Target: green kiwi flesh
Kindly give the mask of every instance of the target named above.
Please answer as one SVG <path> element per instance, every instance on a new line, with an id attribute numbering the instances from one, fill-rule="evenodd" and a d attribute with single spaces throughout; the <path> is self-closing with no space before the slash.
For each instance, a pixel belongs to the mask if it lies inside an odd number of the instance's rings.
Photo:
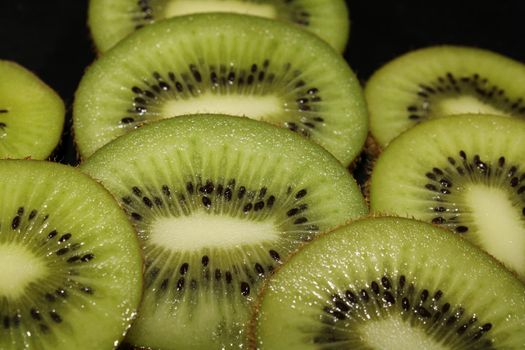
<path id="1" fill-rule="evenodd" d="M 426 349 L 520 349 L 525 348 L 525 286 L 514 276 L 488 255 L 454 234 L 426 223 L 408 219 L 389 217 L 360 219 L 315 239 L 293 256 L 267 280 L 260 294 L 250 329 L 250 349 L 388 349 L 399 350 Z"/>
<path id="2" fill-rule="evenodd" d="M 10 61 L 0 60 L 0 119 L 0 158 L 20 158 L 47 159 L 59 143 L 64 123 L 65 109 L 62 99 L 48 86 L 32 73 L 18 64 Z"/>
<path id="3" fill-rule="evenodd" d="M 104 188 L 76 169 L 53 163 L 33 160 L 0 160 L 0 167 L 0 311 L 0 349 L 111 349 L 118 345 L 136 314 L 142 293 L 142 262 L 141 251 L 133 227 L 118 204 Z"/>
<path id="4" fill-rule="evenodd" d="M 136 32 L 100 58 L 88 69 L 77 90 L 73 111 L 75 136 L 80 154 L 84 158 L 89 157 L 98 148 L 115 138 L 151 121 L 188 114 L 211 113 L 245 116 L 290 129 L 320 144 L 346 165 L 358 154 L 366 139 L 368 125 L 366 107 L 359 82 L 343 58 L 317 37 L 287 24 L 262 18 L 222 13 L 177 17 L 153 24 Z"/>
<path id="5" fill-rule="evenodd" d="M 105 52 L 131 33 L 145 26 L 160 20 L 176 16 L 207 12 L 228 12 L 270 18 L 293 23 L 299 27 L 315 34 L 326 41 L 338 51 L 343 53 L 349 34 L 349 16 L 345 0 L 297 0 L 293 1 L 269 0 L 258 1 L 234 0 L 117 0 L 110 1 L 101 0 L 89 0 L 88 21 L 94 42 L 99 52 Z"/>
<path id="6" fill-rule="evenodd" d="M 483 248 L 525 279 L 525 152 L 525 121 L 515 118 L 485 115 L 459 115 L 432 120 L 412 128 L 395 139 L 380 156 L 372 173 L 370 191 L 370 204 L 373 211 L 411 217 L 443 226 L 461 235 Z"/>
<path id="7" fill-rule="evenodd" d="M 438 46 L 416 50 L 396 58 L 378 70 L 370 79 L 365 88 L 365 94 L 369 109 L 371 133 L 382 147 L 386 146 L 389 142 L 403 131 L 421 122 L 442 116 L 471 113 L 497 114 L 525 118 L 525 65 L 506 57 L 490 51 L 470 47 L 448 46 Z"/>
<path id="8" fill-rule="evenodd" d="M 321 147 L 287 130 L 246 118 L 212 115 L 198 115 L 173 118 L 151 123 L 104 146 L 83 163 L 81 169 L 102 183 L 120 202 L 135 225 L 142 243 L 146 263 L 144 300 L 137 320 L 130 330 L 127 341 L 137 346 L 167 349 L 197 349 L 238 348 L 244 341 L 244 325 L 249 318 L 249 308 L 262 280 L 274 270 L 298 245 L 310 240 L 320 232 L 333 228 L 349 220 L 366 214 L 367 208 L 354 180 L 342 165 Z"/>

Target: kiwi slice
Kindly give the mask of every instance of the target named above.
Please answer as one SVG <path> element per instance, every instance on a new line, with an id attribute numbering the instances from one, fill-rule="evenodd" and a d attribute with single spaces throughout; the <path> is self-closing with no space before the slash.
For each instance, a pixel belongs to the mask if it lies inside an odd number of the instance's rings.
<path id="1" fill-rule="evenodd" d="M 525 347 L 525 286 L 492 258 L 456 235 L 426 223 L 402 218 L 382 217 L 359 220 L 319 237 L 299 251 L 270 278 L 264 286 L 257 303 L 256 312 L 249 330 L 251 349 L 396 349 L 521 349 Z"/>
<path id="2" fill-rule="evenodd" d="M 365 103 L 359 83 L 346 62 L 325 43 L 311 34 L 284 23 L 272 21 L 268 19 L 230 14 L 201 14 L 193 16 L 184 16 L 153 24 L 138 31 L 93 64 L 83 78 L 77 91 L 74 107 L 74 128 L 80 156 L 87 157 L 104 144 L 150 121 L 187 114 L 212 113 L 245 116 L 290 129 L 322 145 L 344 164 L 349 164 L 358 153 L 365 141 L 367 133 L 367 116 Z"/>
<path id="3" fill-rule="evenodd" d="M 249 308 L 262 280 L 274 270 L 299 245 L 310 240 L 319 233 L 366 213 L 367 209 L 355 181 L 341 164 L 322 148 L 287 130 L 246 118 L 212 115 L 197 115 L 174 118 L 156 122 L 121 137 L 101 148 L 82 165 L 81 169 L 101 182 L 120 202 L 133 222 L 141 240 L 146 263 L 144 300 L 137 319 L 130 331 L 128 341 L 135 345 L 163 349 L 200 349 L 239 348 L 244 342 L 243 328 L 249 317 Z"/>
<path id="4" fill-rule="evenodd" d="M 403 131 L 419 123 L 436 117 L 469 113 L 483 113 L 503 115 L 525 118 L 525 65 L 496 53 L 476 48 L 452 46 L 436 46 L 413 51 L 395 59 L 378 70 L 370 79 L 365 88 L 365 94 L 369 109 L 371 133 L 383 147 Z"/>
<path id="5" fill-rule="evenodd" d="M 305 30 L 312 32 L 330 44 L 336 50 L 342 53 L 345 48 L 349 34 L 349 20 L 346 2 L 342 0 L 297 0 L 293 1 L 281 0 L 122 0 L 90 0 L 88 14 L 88 22 L 94 42 L 99 52 L 105 52 L 131 33 L 140 28 L 160 20 L 176 16 L 207 12 L 225 12 L 264 17 L 290 22 Z"/>
<path id="6" fill-rule="evenodd" d="M 22 158 L 45 159 L 50 155 L 59 143 L 64 124 L 65 110 L 63 101 L 53 90 L 27 69 L 12 61 L 0 60 L 0 158 Z"/>
<path id="7" fill-rule="evenodd" d="M 372 173 L 370 191 L 370 204 L 373 211 L 412 217 L 445 227 L 476 243 L 525 279 L 525 152 L 525 121 L 520 119 L 485 115 L 459 115 L 429 121 L 413 128 L 402 134 L 390 144 L 380 156 Z"/>
<path id="8" fill-rule="evenodd" d="M 76 169 L 54 163 L 32 160 L 0 160 L 0 298 L 0 349 L 110 349 L 117 346 L 135 316 L 142 293 L 142 260 L 140 247 L 133 228 L 126 215 L 109 193 L 93 180 Z"/>

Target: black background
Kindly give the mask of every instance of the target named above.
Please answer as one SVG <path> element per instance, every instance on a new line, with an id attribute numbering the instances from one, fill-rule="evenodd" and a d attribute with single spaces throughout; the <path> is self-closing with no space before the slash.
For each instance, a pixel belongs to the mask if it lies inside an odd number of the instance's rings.
<path id="1" fill-rule="evenodd" d="M 491 2 L 487 1 L 420 1 L 388 0 L 384 1 L 348 0 L 351 22 L 350 38 L 345 57 L 362 82 L 366 81 L 372 72 L 391 59 L 410 50 L 436 44 L 455 44 L 475 46 L 492 50 L 525 63 L 525 1 L 520 0 Z M 30 69 L 62 96 L 68 109 L 68 119 L 63 142 L 55 157 L 59 161 L 72 164 L 76 162 L 69 131 L 72 101 L 77 86 L 86 67 L 96 58 L 86 23 L 87 0 L 0 0 L 0 59 L 7 59 L 15 61 Z"/>

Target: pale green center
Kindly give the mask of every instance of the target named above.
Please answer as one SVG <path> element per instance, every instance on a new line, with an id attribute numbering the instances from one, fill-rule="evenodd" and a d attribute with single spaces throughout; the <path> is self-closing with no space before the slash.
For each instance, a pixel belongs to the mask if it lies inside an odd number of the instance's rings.
<path id="1" fill-rule="evenodd" d="M 24 247 L 16 244 L 0 244 L 0 296 L 5 296 L 9 298 L 15 298 L 22 294 L 26 286 L 30 283 L 46 276 L 47 272 L 47 268 L 44 263 Z"/>
<path id="2" fill-rule="evenodd" d="M 165 16 L 168 17 L 184 15 L 195 13 L 214 12 L 231 12 L 270 18 L 276 18 L 277 14 L 274 6 L 266 3 L 258 3 L 236 0 L 224 0 L 220 1 L 200 0 L 174 0 L 167 3 L 165 11 Z"/>
<path id="3" fill-rule="evenodd" d="M 466 192 L 466 202 L 472 213 L 477 230 L 479 233 L 479 239 L 484 249 L 507 265 L 515 269 L 521 276 L 525 276 L 525 229 L 521 220 L 520 211 L 513 206 L 511 200 L 506 192 L 502 189 L 489 187 L 481 185 L 473 185 Z"/>
<path id="4" fill-rule="evenodd" d="M 438 107 L 441 115 L 466 114 L 470 113 L 477 114 L 487 114 L 506 115 L 505 113 L 498 109 L 477 99 L 476 97 L 465 95 L 467 96 L 462 96 L 447 98 L 443 99 L 438 102 Z"/>
<path id="5" fill-rule="evenodd" d="M 225 216 L 215 215 L 200 211 L 192 213 L 190 216 L 185 216 L 174 218 L 160 218 L 155 221 L 152 226 L 150 241 L 152 243 L 174 251 L 192 251 L 199 250 L 203 248 L 224 248 L 224 249 L 278 240 L 279 233 L 273 223 L 265 221 L 259 222 Z"/>
<path id="6" fill-rule="evenodd" d="M 378 320 L 371 322 L 364 322 L 359 329 L 359 332 L 363 341 L 369 348 L 374 349 L 407 350 L 418 350 L 422 349 L 431 350 L 444 350 L 449 348 L 437 342 L 428 336 L 425 331 L 418 327 L 412 327 L 408 322 L 404 322 L 399 316 Z"/>
<path id="7" fill-rule="evenodd" d="M 262 120 L 267 116 L 279 114 L 283 112 L 283 104 L 278 97 L 272 95 L 258 96 L 245 96 L 233 95 L 221 96 L 208 92 L 201 95 L 197 98 L 185 100 L 168 100 L 164 106 L 163 115 L 170 117 L 191 114 L 203 113 L 218 114 L 224 114 L 242 117 L 245 116 L 253 119 Z"/>

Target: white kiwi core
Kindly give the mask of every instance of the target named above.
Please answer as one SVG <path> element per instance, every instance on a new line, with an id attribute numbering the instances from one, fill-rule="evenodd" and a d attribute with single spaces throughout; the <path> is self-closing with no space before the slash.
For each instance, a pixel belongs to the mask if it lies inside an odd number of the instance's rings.
<path id="1" fill-rule="evenodd" d="M 221 96 L 209 92 L 201 94 L 198 98 L 183 100 L 175 100 L 167 101 L 163 110 L 163 115 L 170 117 L 191 114 L 205 113 L 216 114 L 224 114 L 241 117 L 245 116 L 253 119 L 264 120 L 266 116 L 279 114 L 284 111 L 283 102 L 277 97 L 273 95 L 255 96 L 243 95 L 233 95 Z"/>
<path id="2" fill-rule="evenodd" d="M 24 293 L 24 288 L 32 282 L 45 277 L 47 274 L 47 268 L 44 262 L 24 247 L 17 244 L 0 244 L 0 296 L 16 299 L 16 298 Z"/>
<path id="3" fill-rule="evenodd" d="M 489 104 L 483 102 L 476 98 L 472 96 L 459 96 L 457 97 L 452 97 L 443 99 L 438 102 L 438 108 L 442 115 L 447 115 L 466 114 L 470 113 L 477 114 L 483 114 L 506 115 L 505 113 Z"/>
<path id="4" fill-rule="evenodd" d="M 484 185 L 472 185 L 466 192 L 466 202 L 471 211 L 479 233 L 479 239 L 484 249 L 507 265 L 513 268 L 521 275 L 525 275 L 525 257 L 522 253 L 525 246 L 525 229 L 522 225 L 520 211 L 513 206 L 511 199 L 505 190 L 498 188 L 489 187 Z"/>
<path id="5" fill-rule="evenodd" d="M 213 215 L 202 211 L 197 211 L 189 216 L 185 216 L 174 218 L 159 218 L 152 225 L 150 240 L 151 243 L 175 251 L 197 251 L 203 248 L 220 248 L 227 249 L 241 246 L 273 241 L 279 239 L 279 232 L 276 228 L 273 222 L 265 221 L 252 221 L 234 217 Z"/>
<path id="6" fill-rule="evenodd" d="M 381 320 L 375 320 L 372 322 L 365 322 L 360 326 L 359 331 L 364 342 L 372 349 L 381 349 L 402 350 L 415 349 L 444 350 L 449 349 L 449 347 L 443 345 L 430 338 L 423 330 L 418 327 L 412 327 L 409 323 L 404 321 L 399 317 L 394 316 Z"/>
<path id="7" fill-rule="evenodd" d="M 165 10 L 165 17 L 179 16 L 196 13 L 213 12 L 229 12 L 270 18 L 276 18 L 277 14 L 274 6 L 270 4 L 249 2 L 237 0 L 224 0 L 220 1 L 200 0 L 174 0 L 167 3 Z"/>

